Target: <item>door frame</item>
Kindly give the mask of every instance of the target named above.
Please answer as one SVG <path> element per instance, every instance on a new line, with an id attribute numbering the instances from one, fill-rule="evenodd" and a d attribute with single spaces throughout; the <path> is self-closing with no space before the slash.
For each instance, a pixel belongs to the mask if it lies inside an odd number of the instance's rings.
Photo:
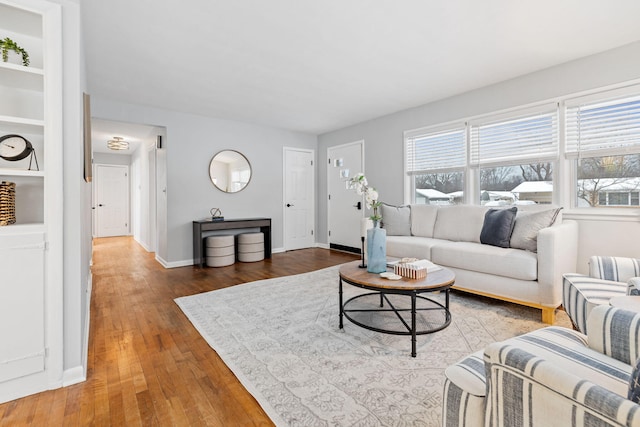
<path id="1" fill-rule="evenodd" d="M 366 174 L 365 169 L 365 141 L 363 137 L 362 139 L 347 143 L 335 145 L 331 146 L 327 148 L 327 162 L 326 166 L 327 168 L 326 177 L 327 195 L 331 194 L 330 193 L 330 180 L 329 176 L 331 171 L 331 151 L 335 149 L 345 148 L 354 145 L 361 145 L 361 151 L 362 173 Z M 327 196 L 327 226 L 326 235 L 327 247 L 331 248 L 330 234 L 331 218 L 331 200 Z M 363 219 L 367 210 L 363 209 Z"/>
<path id="2" fill-rule="evenodd" d="M 97 167 L 115 167 L 126 168 L 128 184 L 127 185 L 126 205 L 128 229 L 128 235 L 132 235 L 131 212 L 131 187 L 132 183 L 131 174 L 131 169 L 130 165 L 111 164 L 103 163 L 96 163 L 93 165 L 92 194 L 92 213 L 93 211 L 92 220 L 93 224 L 92 228 L 93 234 L 92 238 L 99 238 L 97 235 L 97 217 L 96 200 L 98 196 L 98 178 Z"/>
<path id="3" fill-rule="evenodd" d="M 283 176 L 282 199 L 283 236 L 283 250 L 287 252 L 286 232 L 287 228 L 286 219 L 287 219 L 285 203 L 286 191 L 286 186 L 287 168 L 286 155 L 288 151 L 294 151 L 310 153 L 312 156 L 312 161 L 311 184 L 312 194 L 310 199 L 312 202 L 312 216 L 311 220 L 313 225 L 313 239 L 312 246 L 317 245 L 316 209 L 316 202 L 315 198 L 316 190 L 315 186 L 316 164 L 316 151 L 313 149 L 308 149 L 284 146 L 283 149 Z"/>

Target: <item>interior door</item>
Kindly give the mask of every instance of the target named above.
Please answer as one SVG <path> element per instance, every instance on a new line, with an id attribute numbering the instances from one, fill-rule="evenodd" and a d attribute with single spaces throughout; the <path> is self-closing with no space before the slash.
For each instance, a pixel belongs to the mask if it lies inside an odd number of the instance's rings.
<path id="1" fill-rule="evenodd" d="M 314 243 L 314 202 L 315 198 L 314 191 L 314 151 L 289 148 L 284 148 L 284 188 L 284 208 L 285 250 L 292 250 L 311 247 Z"/>
<path id="2" fill-rule="evenodd" d="M 328 204 L 329 244 L 331 248 L 349 251 L 357 253 L 361 253 L 360 226 L 360 221 L 364 214 L 363 197 L 357 194 L 355 190 L 349 188 L 348 180 L 360 172 L 364 172 L 364 141 L 359 141 L 352 143 L 328 148 L 328 183 L 329 197 Z"/>
<path id="3" fill-rule="evenodd" d="M 104 237 L 129 235 L 129 179 L 128 166 L 118 165 L 96 165 L 96 174 L 95 178 L 96 192 L 95 208 L 96 222 L 96 237 Z"/>

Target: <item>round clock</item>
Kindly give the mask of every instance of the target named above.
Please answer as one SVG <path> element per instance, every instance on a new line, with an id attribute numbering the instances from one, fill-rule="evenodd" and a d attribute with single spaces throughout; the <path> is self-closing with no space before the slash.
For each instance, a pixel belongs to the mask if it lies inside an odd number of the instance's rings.
<path id="1" fill-rule="evenodd" d="M 11 134 L 0 137 L 0 158 L 9 161 L 16 161 L 21 160 L 30 155 L 33 150 L 32 144 L 22 136 L 14 134 Z"/>

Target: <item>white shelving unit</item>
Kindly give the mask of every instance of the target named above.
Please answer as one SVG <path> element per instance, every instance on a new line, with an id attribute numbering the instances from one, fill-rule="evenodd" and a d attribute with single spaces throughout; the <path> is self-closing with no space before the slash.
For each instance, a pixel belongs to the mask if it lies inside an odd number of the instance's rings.
<path id="1" fill-rule="evenodd" d="M 62 33 L 60 5 L 46 0 L 0 0 L 0 40 L 9 37 L 29 53 L 30 66 L 23 66 L 21 55 L 10 53 L 8 62 L 0 62 L 0 136 L 17 133 L 33 143 L 40 170 L 35 170 L 35 161 L 29 171 L 29 157 L 13 162 L 0 159 L 0 181 L 16 182 L 16 224 L 0 227 L 0 361 L 0 403 L 61 385 L 63 340 L 62 229 L 63 225 L 62 204 Z"/>

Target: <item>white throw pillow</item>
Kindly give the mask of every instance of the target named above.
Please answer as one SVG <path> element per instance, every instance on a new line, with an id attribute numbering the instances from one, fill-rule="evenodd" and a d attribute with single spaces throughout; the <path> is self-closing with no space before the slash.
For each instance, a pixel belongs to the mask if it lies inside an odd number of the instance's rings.
<path id="1" fill-rule="evenodd" d="M 526 212 L 518 211 L 513 232 L 511 236 L 510 244 L 511 248 L 523 249 L 533 252 L 537 252 L 537 240 L 538 232 L 542 229 L 551 226 L 555 221 L 562 207 L 538 212 Z"/>
<path id="2" fill-rule="evenodd" d="M 411 236 L 411 211 L 409 206 L 395 206 L 382 203 L 381 207 L 382 227 L 387 231 L 387 235 L 404 236 Z"/>

